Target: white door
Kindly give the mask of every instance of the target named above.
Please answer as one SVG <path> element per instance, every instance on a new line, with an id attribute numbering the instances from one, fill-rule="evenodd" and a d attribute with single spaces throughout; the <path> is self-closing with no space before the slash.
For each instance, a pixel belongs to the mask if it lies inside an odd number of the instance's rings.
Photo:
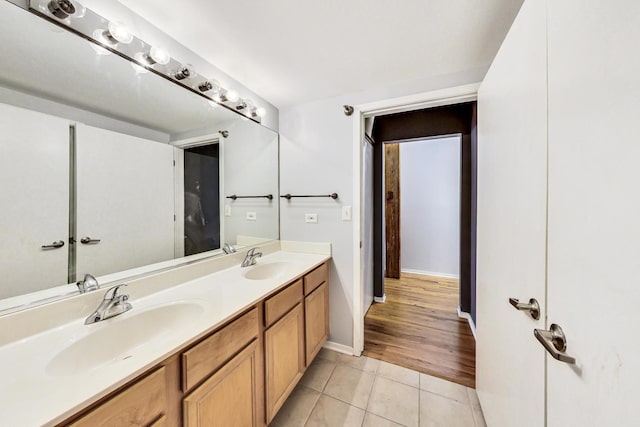
<path id="1" fill-rule="evenodd" d="M 640 3 L 636 0 L 586 2 L 577 0 L 549 1 L 549 198 L 548 323 L 560 324 L 567 338 L 567 354 L 576 358 L 574 367 L 547 357 L 547 426 L 638 426 L 637 405 L 640 400 L 640 338 L 637 331 L 640 324 L 640 311 L 636 305 L 640 297 L 640 145 L 637 135 L 640 116 Z"/>
<path id="2" fill-rule="evenodd" d="M 99 276 L 170 259 L 174 257 L 174 184 L 173 149 L 170 145 L 79 124 L 76 131 L 77 197 L 77 262 L 76 266 L 77 278 L 87 273 Z M 90 239 L 97 241 L 82 244 L 82 239 Z"/>
<path id="3" fill-rule="evenodd" d="M 67 283 L 69 192 L 69 123 L 62 119 L 0 103 L 0 150 L 3 154 L 0 158 L 0 222 L 2 229 L 0 241 L 0 271 L 2 275 L 0 290 L 0 299 L 23 294 Z M 41 248 L 48 245 L 59 246 L 61 241 L 64 245 L 60 247 Z"/>
<path id="4" fill-rule="evenodd" d="M 478 125 L 477 309 L 477 331 L 476 386 L 487 423 L 491 427 L 508 426 L 539 427 L 544 425 L 544 355 L 532 335 L 533 328 L 544 328 L 546 232 L 546 102 L 546 1 L 530 1 L 525 3 L 479 90 Z M 539 301 L 542 310 L 539 320 L 535 320 L 524 311 L 518 311 L 509 304 L 509 298 L 516 298 L 526 304 L 532 297 Z"/>

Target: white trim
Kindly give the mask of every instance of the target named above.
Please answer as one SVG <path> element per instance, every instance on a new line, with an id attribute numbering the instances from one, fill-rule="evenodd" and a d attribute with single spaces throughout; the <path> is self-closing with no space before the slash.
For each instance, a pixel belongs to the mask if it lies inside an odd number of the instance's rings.
<path id="1" fill-rule="evenodd" d="M 357 106 L 358 110 L 362 111 L 366 117 L 383 114 L 389 114 L 447 105 L 451 105 L 460 103 L 473 101 L 477 99 L 477 92 L 481 83 L 475 83 L 466 85 L 395 98 L 364 104 Z"/>
<path id="2" fill-rule="evenodd" d="M 345 354 L 349 355 L 353 355 L 360 356 L 361 352 L 357 354 L 355 352 L 353 348 L 345 345 L 330 341 L 326 341 L 324 345 L 323 344 L 323 348 Z"/>
<path id="3" fill-rule="evenodd" d="M 458 317 L 461 318 L 467 319 L 474 338 L 475 341 L 476 339 L 476 328 L 475 323 L 473 319 L 469 313 L 461 311 L 460 306 L 458 306 L 457 309 Z"/>
<path id="4" fill-rule="evenodd" d="M 362 171 L 361 158 L 361 145 L 364 134 L 364 118 L 378 114 L 404 111 L 408 111 L 477 100 L 477 94 L 480 83 L 476 83 L 407 96 L 373 102 L 354 106 L 353 123 L 353 198 L 352 202 L 353 210 L 353 246 L 352 250 L 353 258 L 353 336 L 354 354 L 360 354 L 364 347 L 364 323 L 362 294 L 363 288 L 362 277 L 360 269 L 361 262 L 360 233 L 362 226 L 362 219 L 360 214 L 362 193 L 361 182 Z"/>
<path id="5" fill-rule="evenodd" d="M 401 272 L 404 273 L 416 274 L 420 275 L 435 276 L 439 277 L 448 278 L 459 279 L 459 275 L 455 274 L 444 273 L 438 272 L 433 272 L 420 270 L 408 269 L 401 269 Z"/>
<path id="6" fill-rule="evenodd" d="M 364 318 L 362 297 L 364 289 L 363 279 L 361 274 L 362 254 L 361 242 L 362 240 L 362 228 L 361 207 L 362 183 L 361 146 L 365 131 L 364 127 L 365 121 L 363 114 L 357 109 L 354 109 L 354 116 L 359 119 L 354 121 L 353 132 L 353 137 L 356 142 L 353 146 L 353 159 L 354 163 L 352 208 L 353 238 L 353 277 L 352 281 L 354 290 L 353 291 L 354 300 L 353 305 L 353 354 L 360 355 L 364 349 Z"/>
<path id="7" fill-rule="evenodd" d="M 381 297 L 375 297 L 374 295 L 374 302 L 379 303 L 385 303 L 386 301 L 386 294 L 382 294 L 384 295 Z"/>

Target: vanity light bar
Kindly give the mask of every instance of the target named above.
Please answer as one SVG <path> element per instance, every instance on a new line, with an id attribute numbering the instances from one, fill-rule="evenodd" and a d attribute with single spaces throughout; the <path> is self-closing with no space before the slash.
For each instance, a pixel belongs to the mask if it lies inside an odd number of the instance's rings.
<path id="1" fill-rule="evenodd" d="M 240 98 L 237 91 L 223 87 L 215 80 L 208 79 L 196 73 L 192 65 L 180 63 L 159 47 L 152 46 L 132 34 L 123 23 L 109 21 L 98 14 L 85 7 L 76 0 L 29 0 L 29 9 L 36 14 L 88 40 L 102 52 L 116 54 L 130 61 L 142 69 L 152 72 L 183 87 L 196 94 L 260 123 L 266 112 L 264 108 L 255 106 L 251 100 Z"/>

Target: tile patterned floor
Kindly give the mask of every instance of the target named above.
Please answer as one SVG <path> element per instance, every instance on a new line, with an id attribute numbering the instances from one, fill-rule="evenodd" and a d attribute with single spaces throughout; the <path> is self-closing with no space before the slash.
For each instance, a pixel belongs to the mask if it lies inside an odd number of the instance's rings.
<path id="1" fill-rule="evenodd" d="M 358 358 L 322 349 L 269 427 L 300 427 L 305 426 L 352 427 L 486 427 L 475 390 L 409 369 L 363 356 Z"/>

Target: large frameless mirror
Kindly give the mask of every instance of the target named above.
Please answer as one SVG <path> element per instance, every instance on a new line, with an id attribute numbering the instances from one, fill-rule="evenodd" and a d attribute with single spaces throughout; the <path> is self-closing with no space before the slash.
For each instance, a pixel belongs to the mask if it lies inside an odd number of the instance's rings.
<path id="1" fill-rule="evenodd" d="M 236 249 L 279 238 L 278 187 L 278 133 L 210 101 L 9 2 L 0 0 L 0 58 L 0 194 L 2 234 L 0 241 L 0 315 L 39 302 L 79 293 L 74 283 L 88 273 L 105 283 L 221 253 L 225 243 Z"/>

